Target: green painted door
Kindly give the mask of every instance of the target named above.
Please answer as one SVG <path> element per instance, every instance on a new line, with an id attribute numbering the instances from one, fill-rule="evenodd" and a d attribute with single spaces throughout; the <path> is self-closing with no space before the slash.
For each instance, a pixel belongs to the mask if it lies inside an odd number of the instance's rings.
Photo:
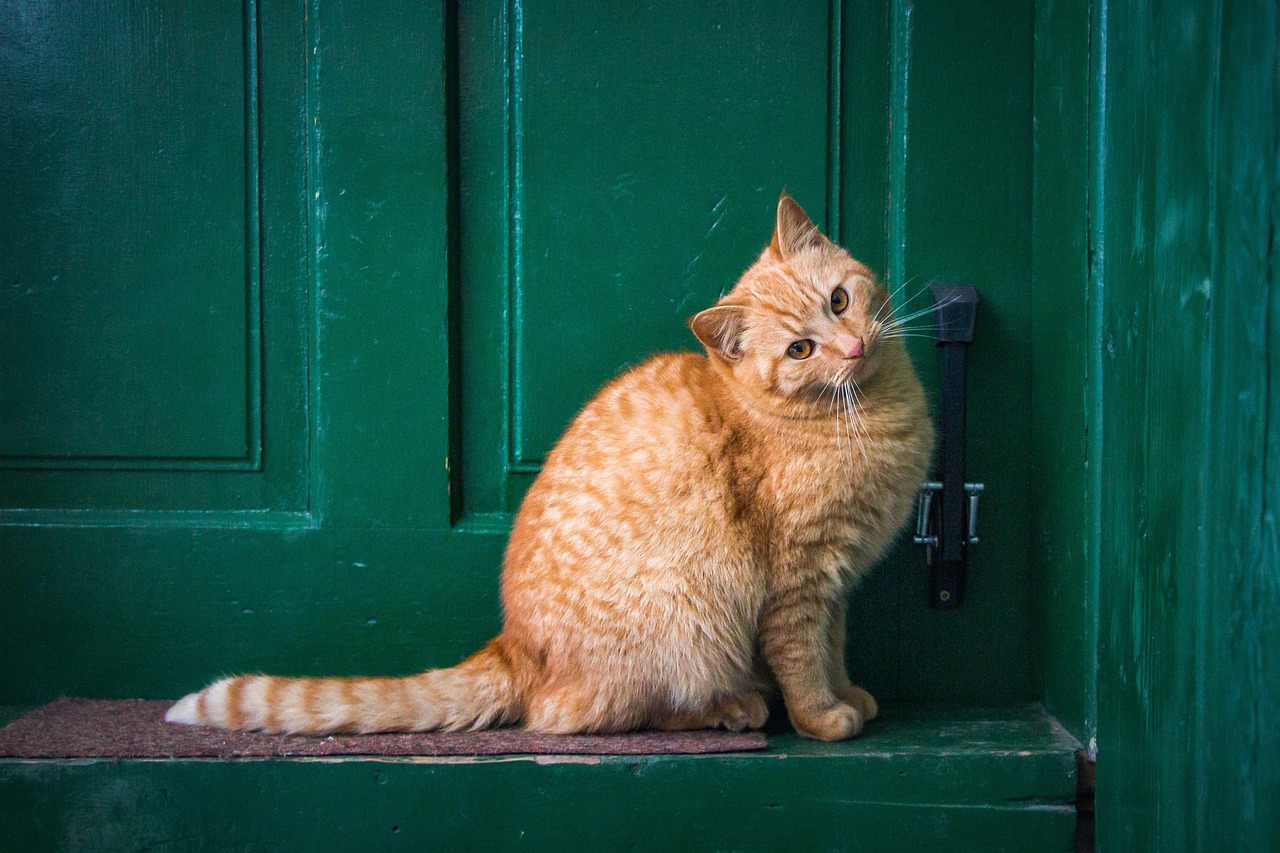
<path id="1" fill-rule="evenodd" d="M 496 631 L 499 559 L 513 511 L 560 430 L 602 382 L 654 351 L 695 346 L 683 321 L 718 298 L 768 240 L 777 193 L 785 185 L 826 228 L 917 306 L 931 280 L 974 283 L 984 298 L 972 360 L 970 475 L 988 484 L 967 607 L 947 614 L 926 609 L 924 556 L 905 544 L 856 596 L 850 642 L 856 676 L 882 697 L 1007 700 L 1031 697 L 1027 563 L 1032 10 L 1013 4 L 661 2 L 636 6 L 494 2 L 451 4 L 154 3 L 103 0 L 71 9 L 9 3 L 0 14 L 0 187 L 0 555 L 7 591 L 0 604 L 0 700 L 26 703 L 60 694 L 173 696 L 220 672 L 397 673 L 454 662 Z M 921 339 L 915 356 L 932 387 L 937 354 Z"/>

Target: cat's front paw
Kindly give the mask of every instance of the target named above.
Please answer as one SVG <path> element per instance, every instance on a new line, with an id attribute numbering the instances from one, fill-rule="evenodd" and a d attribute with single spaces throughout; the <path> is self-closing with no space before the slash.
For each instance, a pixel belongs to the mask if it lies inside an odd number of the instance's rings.
<path id="1" fill-rule="evenodd" d="M 864 722 L 868 722 L 876 717 L 878 713 L 878 705 L 870 693 L 858 686 L 850 684 L 839 687 L 836 692 L 839 699 L 857 709 L 861 714 Z"/>
<path id="2" fill-rule="evenodd" d="M 760 729 L 768 718 L 768 709 L 764 699 L 759 693 L 754 692 L 733 696 L 724 697 L 717 702 L 713 714 L 714 719 L 713 726 L 721 726 L 731 731 L 739 732 L 748 729 Z"/>
<path id="3" fill-rule="evenodd" d="M 792 713 L 791 718 L 794 727 L 803 735 L 817 739 L 832 741 L 846 739 L 856 736 L 863 728 L 865 720 L 862 714 L 857 708 L 843 702 L 824 710 L 801 715 Z"/>

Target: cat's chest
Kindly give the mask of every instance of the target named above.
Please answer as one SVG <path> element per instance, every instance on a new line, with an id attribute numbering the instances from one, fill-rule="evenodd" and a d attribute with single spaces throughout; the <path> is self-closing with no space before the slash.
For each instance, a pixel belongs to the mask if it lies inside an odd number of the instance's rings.
<path id="1" fill-rule="evenodd" d="M 795 453 L 771 466 L 756 498 L 779 532 L 820 524 L 833 524 L 856 514 L 872 493 L 878 490 L 878 484 L 883 478 L 876 461 L 842 459 L 835 453 Z"/>
<path id="2" fill-rule="evenodd" d="M 763 517 L 768 520 L 772 540 L 787 547 L 804 547 L 816 543 L 822 546 L 877 549 L 896 533 L 926 472 L 929 436 L 908 430 L 892 433 L 882 430 L 879 435 L 857 438 L 837 433 L 832 441 L 818 441 L 786 447 L 776 453 L 756 495 Z"/>

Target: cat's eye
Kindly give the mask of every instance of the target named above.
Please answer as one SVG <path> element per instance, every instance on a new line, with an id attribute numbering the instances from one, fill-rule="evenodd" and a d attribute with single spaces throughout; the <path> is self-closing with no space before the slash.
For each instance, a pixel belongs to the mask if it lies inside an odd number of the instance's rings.
<path id="1" fill-rule="evenodd" d="M 787 350 L 788 357 L 798 360 L 806 359 L 811 356 L 815 348 L 814 342 L 809 339 L 801 339 L 791 343 Z"/>
<path id="2" fill-rule="evenodd" d="M 842 314 L 848 308 L 849 302 L 849 296 L 846 290 L 842 287 L 837 286 L 832 292 L 830 299 L 831 307 L 833 311 L 837 316 Z"/>

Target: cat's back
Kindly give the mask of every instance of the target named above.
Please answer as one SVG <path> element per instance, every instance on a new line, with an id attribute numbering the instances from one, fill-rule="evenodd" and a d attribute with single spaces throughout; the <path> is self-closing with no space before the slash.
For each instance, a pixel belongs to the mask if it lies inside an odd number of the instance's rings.
<path id="1" fill-rule="evenodd" d="M 631 475 L 670 470 L 675 456 L 701 456 L 711 451 L 708 442 L 715 443 L 723 427 L 713 386 L 716 379 L 706 356 L 687 352 L 659 354 L 607 384 L 574 420 L 548 458 L 541 479 L 554 478 L 562 474 L 585 475 L 590 471 L 620 473 L 619 464 Z"/>
<path id="2" fill-rule="evenodd" d="M 724 474 L 720 467 L 727 431 L 719 413 L 713 370 L 705 357 L 690 352 L 658 355 L 607 384 L 577 416 L 550 454 L 521 505 L 508 549 L 508 581 L 546 560 L 564 565 L 568 554 L 598 557 L 627 554 L 652 557 L 698 539 L 703 528 L 723 527 Z"/>

